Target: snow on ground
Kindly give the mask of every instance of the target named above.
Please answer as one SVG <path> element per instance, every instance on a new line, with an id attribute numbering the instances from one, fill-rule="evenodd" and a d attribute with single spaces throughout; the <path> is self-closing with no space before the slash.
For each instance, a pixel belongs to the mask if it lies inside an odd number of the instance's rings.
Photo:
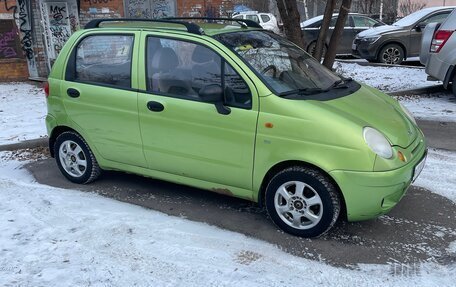
<path id="1" fill-rule="evenodd" d="M 414 184 L 417 186 L 423 187 L 435 193 L 448 198 L 456 203 L 456 153 L 437 149 L 429 149 L 425 167 L 420 175 Z"/>
<path id="2" fill-rule="evenodd" d="M 25 140 L 38 138 L 46 135 L 46 130 L 44 121 L 46 114 L 46 100 L 42 89 L 30 84 L 24 83 L 0 83 L 0 145 L 5 144 L 9 144 Z"/>
<path id="3" fill-rule="evenodd" d="M 436 93 L 429 96 L 411 97 L 407 96 L 401 97 L 397 97 L 398 100 L 411 111 L 415 118 L 428 120 L 435 121 L 456 122 L 456 97 L 452 94 Z"/>
<path id="4" fill-rule="evenodd" d="M 394 265 L 361 265 L 353 270 L 333 267 L 323 263 L 292 256 L 267 243 L 201 223 L 170 216 L 151 210 L 105 198 L 95 194 L 55 188 L 37 184 L 18 161 L 4 159 L 9 154 L 3 153 L 0 160 L 0 286 L 245 286 L 292 286 L 301 285 L 340 286 L 453 286 L 456 265 L 443 266 L 433 263 L 422 263 L 416 274 L 404 273 L 404 267 L 398 268 Z"/>
<path id="5" fill-rule="evenodd" d="M 350 77 L 357 81 L 371 86 L 386 92 L 390 92 L 414 89 L 441 84 L 441 82 L 427 81 L 427 75 L 424 69 L 420 68 L 396 67 L 370 66 L 365 66 L 354 63 L 349 63 L 337 61 L 334 66 L 336 71 L 346 77 Z"/>

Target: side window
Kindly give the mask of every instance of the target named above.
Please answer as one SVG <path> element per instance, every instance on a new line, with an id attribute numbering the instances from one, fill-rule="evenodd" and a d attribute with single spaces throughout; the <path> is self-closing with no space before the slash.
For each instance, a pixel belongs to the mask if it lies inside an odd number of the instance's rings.
<path id="1" fill-rule="evenodd" d="M 225 62 L 224 69 L 225 101 L 226 105 L 234 107 L 249 109 L 252 107 L 252 99 L 250 91 L 248 86 L 242 78 L 229 64 Z"/>
<path id="2" fill-rule="evenodd" d="M 261 17 L 262 21 L 265 23 L 269 22 L 271 20 L 269 16 L 264 14 L 262 14 Z"/>
<path id="3" fill-rule="evenodd" d="M 85 38 L 78 44 L 77 48 L 75 64 L 75 73 L 74 80 L 85 82 L 104 84 L 127 88 L 131 88 L 131 64 L 134 36 L 118 35 L 93 35 Z"/>
<path id="4" fill-rule="evenodd" d="M 246 19 L 251 20 L 255 22 L 260 23 L 259 19 L 257 15 L 246 15 Z"/>
<path id="5" fill-rule="evenodd" d="M 237 15 L 232 18 L 236 19 L 243 19 L 243 15 Z"/>
<path id="6" fill-rule="evenodd" d="M 335 27 L 337 21 L 337 17 L 333 17 L 330 22 L 330 27 L 333 28 Z M 347 15 L 345 23 L 345 28 L 350 27 L 350 17 L 351 16 Z"/>
<path id="7" fill-rule="evenodd" d="M 375 21 L 369 18 L 360 16 L 353 16 L 354 24 L 356 28 L 364 28 L 368 27 L 369 28 L 373 27 L 376 23 Z"/>
<path id="8" fill-rule="evenodd" d="M 204 46 L 189 42 L 171 39 L 158 38 L 149 36 L 147 39 L 147 69 L 146 73 L 147 77 L 147 91 L 172 97 L 198 101 L 202 101 L 199 96 L 199 91 L 205 86 L 214 84 L 219 85 L 223 88 L 227 105 L 235 107 L 246 108 L 251 108 L 251 96 L 248 87 L 241 77 L 212 50 Z"/>
<path id="9" fill-rule="evenodd" d="M 216 84 L 221 85 L 221 57 L 211 50 L 203 46 L 188 42 L 169 39 L 162 39 L 154 37 L 148 37 L 147 48 L 147 90 L 151 92 L 162 94 L 174 97 L 199 100 L 198 94 L 200 89 L 207 85 Z"/>
<path id="10" fill-rule="evenodd" d="M 435 22 L 440 23 L 442 23 L 448 16 L 450 12 L 444 12 L 439 14 L 438 14 L 430 16 L 430 17 L 422 21 L 421 23 L 426 23 L 426 24 Z"/>

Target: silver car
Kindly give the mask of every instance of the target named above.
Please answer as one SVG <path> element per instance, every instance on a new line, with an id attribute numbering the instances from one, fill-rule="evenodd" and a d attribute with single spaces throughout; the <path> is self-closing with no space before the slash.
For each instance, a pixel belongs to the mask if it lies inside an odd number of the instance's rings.
<path id="1" fill-rule="evenodd" d="M 445 88 L 448 88 L 452 82 L 452 90 L 454 95 L 456 96 L 456 51 L 456 10 L 454 10 L 442 24 L 432 23 L 426 26 L 423 37 L 421 47 L 420 60 L 426 67 L 426 73 L 429 75 L 428 80 L 437 80 L 442 81 Z"/>

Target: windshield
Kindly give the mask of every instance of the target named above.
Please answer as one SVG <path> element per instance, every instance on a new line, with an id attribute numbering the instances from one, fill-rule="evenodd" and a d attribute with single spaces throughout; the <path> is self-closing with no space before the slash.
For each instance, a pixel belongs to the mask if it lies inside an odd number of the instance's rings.
<path id="1" fill-rule="evenodd" d="M 424 9 L 413 13 L 403 18 L 392 24 L 394 26 L 406 27 L 409 26 L 413 25 L 417 22 L 424 17 L 429 14 L 430 11 L 426 9 Z"/>
<path id="2" fill-rule="evenodd" d="M 314 93 L 323 92 L 334 87 L 343 81 L 341 78 L 323 66 L 308 54 L 289 41 L 279 36 L 269 32 L 263 31 L 244 31 L 217 35 L 214 37 L 233 50 L 252 67 L 271 90 L 277 95 L 287 95 L 295 93 L 302 93 L 306 92 L 310 94 Z"/>

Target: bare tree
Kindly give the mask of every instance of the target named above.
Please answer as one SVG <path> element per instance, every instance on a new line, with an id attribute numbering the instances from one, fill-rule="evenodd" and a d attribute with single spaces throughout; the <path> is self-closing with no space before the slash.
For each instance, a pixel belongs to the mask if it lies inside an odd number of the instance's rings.
<path id="1" fill-rule="evenodd" d="M 324 59 L 323 65 L 331 70 L 335 60 L 336 54 L 336 49 L 339 44 L 339 40 L 342 35 L 343 30 L 345 25 L 345 22 L 351 7 L 352 0 L 343 0 L 340 8 L 339 13 L 334 30 L 331 36 L 329 46 Z"/>
<path id="2" fill-rule="evenodd" d="M 323 50 L 325 46 L 325 42 L 329 28 L 332 17 L 333 11 L 335 7 L 336 3 L 336 0 L 327 0 L 325 11 L 321 27 L 320 28 L 319 35 L 316 44 L 314 52 L 313 50 L 313 55 L 316 60 L 320 62 L 323 55 Z"/>
<path id="3" fill-rule="evenodd" d="M 306 46 L 302 34 L 300 26 L 300 17 L 297 6 L 297 0 L 276 0 L 278 9 L 282 20 L 285 34 L 288 39 L 293 42 L 297 45 L 304 49 Z"/>
<path id="4" fill-rule="evenodd" d="M 399 9 L 403 16 L 406 16 L 412 13 L 422 9 L 425 7 L 426 7 L 426 3 L 411 1 L 413 0 L 403 0 L 399 5 Z"/>

